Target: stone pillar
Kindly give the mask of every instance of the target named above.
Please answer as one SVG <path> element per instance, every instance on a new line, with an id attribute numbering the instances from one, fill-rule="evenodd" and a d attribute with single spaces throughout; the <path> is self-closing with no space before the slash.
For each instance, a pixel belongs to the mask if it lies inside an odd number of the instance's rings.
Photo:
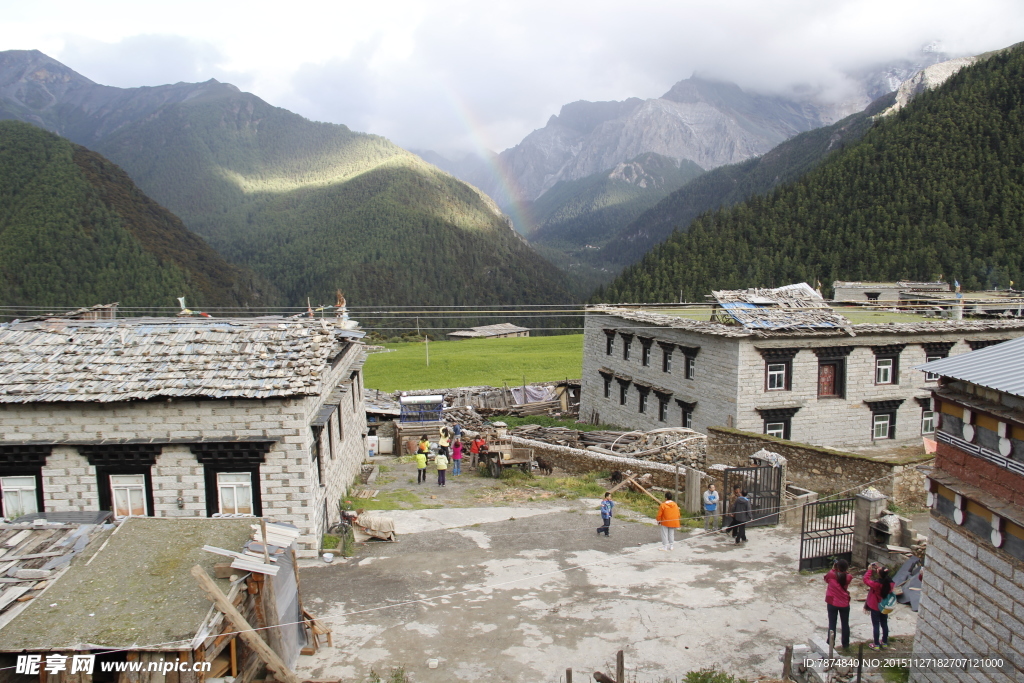
<path id="1" fill-rule="evenodd" d="M 870 527 L 871 521 L 878 518 L 886 508 L 886 502 L 889 498 L 872 487 L 856 495 L 855 503 L 854 540 L 852 559 L 852 565 L 860 567 L 867 567 L 868 545 L 870 541 Z"/>
<path id="2" fill-rule="evenodd" d="M 684 502 L 685 508 L 688 513 L 695 514 L 701 513 L 703 507 L 702 500 L 703 487 L 702 482 L 703 478 L 700 471 L 693 468 L 687 467 L 685 470 L 685 491 Z"/>

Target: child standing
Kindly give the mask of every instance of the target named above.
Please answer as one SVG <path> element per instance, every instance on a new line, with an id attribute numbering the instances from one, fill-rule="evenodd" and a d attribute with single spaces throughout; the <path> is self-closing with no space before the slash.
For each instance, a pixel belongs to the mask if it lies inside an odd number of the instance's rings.
<path id="1" fill-rule="evenodd" d="M 459 476 L 461 473 L 461 462 L 463 455 L 463 444 L 457 437 L 452 444 L 453 476 Z"/>
<path id="2" fill-rule="evenodd" d="M 446 456 L 443 452 L 438 452 L 435 458 L 435 463 L 438 475 L 438 485 L 442 487 L 446 487 L 446 473 L 448 465 L 448 460 Z"/>
<path id="3" fill-rule="evenodd" d="M 417 464 L 417 484 L 424 483 L 426 479 L 427 463 L 427 458 L 429 451 L 429 442 L 424 434 L 419 443 L 417 451 L 414 456 Z"/>
<path id="4" fill-rule="evenodd" d="M 873 643 L 869 644 L 869 648 L 876 650 L 888 647 L 888 615 L 882 612 L 880 604 L 888 596 L 892 589 L 893 583 L 890 578 L 888 568 L 874 561 L 869 567 L 863 578 L 864 583 L 868 586 L 869 590 L 865 603 L 865 608 L 870 612 L 873 632 Z"/>
<path id="5" fill-rule="evenodd" d="M 602 532 L 607 536 L 609 536 L 610 524 L 613 514 L 614 503 L 611 499 L 611 492 L 606 492 L 600 506 L 600 511 L 602 519 L 602 526 L 596 529 L 599 536 Z"/>

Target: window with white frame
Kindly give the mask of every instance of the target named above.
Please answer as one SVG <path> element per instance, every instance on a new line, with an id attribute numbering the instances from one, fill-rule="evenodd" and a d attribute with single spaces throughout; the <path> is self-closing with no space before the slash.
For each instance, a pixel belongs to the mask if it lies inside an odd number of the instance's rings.
<path id="1" fill-rule="evenodd" d="M 614 348 L 614 334 L 606 334 L 606 355 L 612 355 Z"/>
<path id="2" fill-rule="evenodd" d="M 873 427 L 872 438 L 875 440 L 887 439 L 894 438 L 893 430 L 894 426 L 894 416 L 890 413 L 875 413 L 873 416 Z"/>
<path id="3" fill-rule="evenodd" d="M 219 511 L 223 514 L 240 514 L 249 515 L 254 514 L 253 507 L 252 476 L 250 472 L 217 472 L 217 480 Z"/>
<path id="4" fill-rule="evenodd" d="M 648 392 L 644 391 L 639 392 L 638 413 L 647 413 L 648 396 Z"/>
<path id="5" fill-rule="evenodd" d="M 672 363 L 672 350 L 663 347 L 663 356 L 662 371 L 666 373 L 671 373 Z"/>
<path id="6" fill-rule="evenodd" d="M 934 434 L 936 425 L 936 415 L 934 411 L 928 410 L 922 410 L 921 434 L 925 435 Z"/>
<path id="7" fill-rule="evenodd" d="M 624 337 L 623 342 L 623 360 L 629 361 L 630 358 L 632 339 L 629 337 Z"/>
<path id="8" fill-rule="evenodd" d="M 895 359 L 891 358 L 876 358 L 875 369 L 875 383 L 880 385 L 883 384 L 894 384 L 894 371 Z"/>
<path id="9" fill-rule="evenodd" d="M 642 344 L 641 361 L 641 365 L 646 367 L 650 365 L 651 348 L 650 344 Z"/>
<path id="10" fill-rule="evenodd" d="M 686 367 L 685 378 L 691 380 L 695 378 L 695 356 L 687 355 L 686 358 Z"/>
<path id="11" fill-rule="evenodd" d="M 684 428 L 692 429 L 693 421 L 693 414 L 691 410 L 683 409 L 682 415 L 682 419 L 681 423 Z"/>
<path id="12" fill-rule="evenodd" d="M 785 390 L 787 387 L 787 363 L 767 363 L 767 390 L 771 391 L 776 390 Z"/>
<path id="13" fill-rule="evenodd" d="M 141 474 L 118 475 L 110 474 L 109 479 L 113 512 L 116 519 L 132 516 L 147 516 L 148 512 L 145 481 L 145 475 Z"/>
<path id="14" fill-rule="evenodd" d="M 3 502 L 3 516 L 9 519 L 15 519 L 24 515 L 38 512 L 37 480 L 35 476 L 9 476 L 0 478 L 0 492 Z"/>
<path id="15" fill-rule="evenodd" d="M 662 422 L 667 422 L 668 404 L 668 399 L 659 397 L 658 402 L 658 420 Z"/>
<path id="16" fill-rule="evenodd" d="M 612 377 L 607 375 L 603 375 L 603 394 L 604 398 L 610 398 L 611 393 Z"/>
<path id="17" fill-rule="evenodd" d="M 620 390 L 619 395 L 619 399 L 620 405 L 626 405 L 628 398 L 628 384 L 620 381 L 619 386 Z"/>
<path id="18" fill-rule="evenodd" d="M 925 382 L 935 382 L 939 380 L 939 375 L 931 372 L 925 372 Z M 934 361 L 941 360 L 944 356 L 926 356 L 926 364 Z"/>
<path id="19" fill-rule="evenodd" d="M 771 436 L 782 439 L 785 439 L 786 426 L 786 422 L 765 422 L 765 434 Z"/>

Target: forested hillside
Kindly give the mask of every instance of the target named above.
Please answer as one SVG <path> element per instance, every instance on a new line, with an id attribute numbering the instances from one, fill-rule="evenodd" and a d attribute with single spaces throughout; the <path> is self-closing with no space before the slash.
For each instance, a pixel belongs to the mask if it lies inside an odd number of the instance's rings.
<path id="1" fill-rule="evenodd" d="M 766 154 L 741 163 L 716 168 L 692 180 L 638 216 L 602 247 L 592 258 L 608 263 L 615 269 L 634 263 L 678 229 L 684 229 L 701 213 L 736 204 L 756 195 L 766 194 L 778 185 L 796 180 L 815 167 L 828 155 L 860 140 L 873 124 L 873 117 L 892 104 L 895 94 L 889 93 L 875 101 L 866 109 L 829 126 L 802 133 L 781 143 Z"/>
<path id="2" fill-rule="evenodd" d="M 6 85 L 0 116 L 16 117 L 82 138 L 81 142 L 119 164 L 140 187 L 233 262 L 247 266 L 270 279 L 290 305 L 332 301 L 340 288 L 353 304 L 402 304 L 439 305 L 535 302 L 565 303 L 570 297 L 564 275 L 538 255 L 511 228 L 496 206 L 483 194 L 381 137 L 352 132 L 346 126 L 313 122 L 217 81 L 125 90 L 97 85 L 38 52 L 9 53 L 0 62 Z"/>
<path id="3" fill-rule="evenodd" d="M 648 153 L 618 165 L 611 170 L 578 180 L 561 181 L 525 209 L 534 221 L 535 229 L 527 238 L 541 253 L 573 275 L 581 290 L 590 293 L 600 284 L 608 282 L 619 269 L 618 262 L 608 260 L 600 249 L 614 236 L 620 232 L 638 216 L 677 189 L 705 171 L 688 159 L 681 162 L 653 153 Z"/>
<path id="4" fill-rule="evenodd" d="M 190 306 L 264 306 L 277 302 L 264 280 L 226 261 L 200 238 L 186 229 L 179 219 L 144 195 L 121 169 L 94 152 L 31 125 L 14 121 L 0 121 L 0 305 L 77 306 L 117 301 L 126 306 L 174 306 L 176 297 L 185 295 Z"/>
<path id="5" fill-rule="evenodd" d="M 897 114 L 877 122 L 859 143 L 831 156 L 800 181 L 777 188 L 772 194 L 699 217 L 686 232 L 677 232 L 595 296 L 595 300 L 643 302 L 701 298 L 711 289 L 779 285 L 798 281 L 869 280 L 956 278 L 967 288 L 1002 286 L 1024 279 L 1024 71 L 1024 50 L 1015 48 L 957 73 L 939 89 L 921 94 Z"/>

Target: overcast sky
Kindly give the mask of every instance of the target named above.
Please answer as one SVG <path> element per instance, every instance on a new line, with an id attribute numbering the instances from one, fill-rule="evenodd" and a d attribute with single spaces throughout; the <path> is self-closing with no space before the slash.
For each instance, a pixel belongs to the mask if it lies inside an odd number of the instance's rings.
<path id="1" fill-rule="evenodd" d="M 384 135 L 407 148 L 448 150 L 480 146 L 498 151 L 513 145 L 570 101 L 657 97 L 692 73 L 734 81 L 746 88 L 769 92 L 805 87 L 826 97 L 844 97 L 848 84 L 841 75 L 868 65 L 899 59 L 936 40 L 950 54 L 975 54 L 1024 40 L 1024 1 L 1010 0 L 649 0 L 634 6 L 624 2 L 539 0 L 487 2 L 465 0 L 245 2 L 230 0 L 93 0 L 37 0 L 5 4 L 0 33 L 0 49 L 39 49 L 98 83 L 126 87 L 218 78 L 312 119 L 346 124 L 356 130 Z"/>

